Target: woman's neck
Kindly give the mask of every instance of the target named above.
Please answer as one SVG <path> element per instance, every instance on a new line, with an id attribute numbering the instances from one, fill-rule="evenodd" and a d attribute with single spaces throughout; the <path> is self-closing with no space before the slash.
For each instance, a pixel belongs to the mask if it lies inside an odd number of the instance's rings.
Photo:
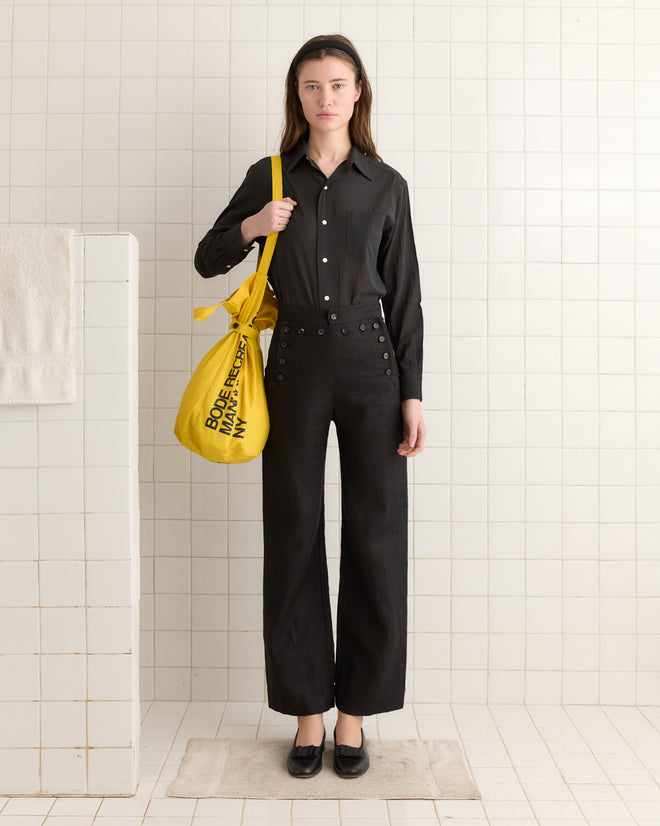
<path id="1" fill-rule="evenodd" d="M 331 134 L 319 135 L 311 133 L 307 141 L 308 154 L 315 162 L 330 165 L 337 165 L 348 158 L 352 147 L 350 138 L 347 133 L 337 136 Z"/>

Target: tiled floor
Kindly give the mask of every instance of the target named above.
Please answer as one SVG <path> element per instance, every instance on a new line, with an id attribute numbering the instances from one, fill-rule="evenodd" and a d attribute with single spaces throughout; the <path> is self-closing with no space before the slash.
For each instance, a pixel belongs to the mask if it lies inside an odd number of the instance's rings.
<path id="1" fill-rule="evenodd" d="M 255 703 L 155 703 L 144 705 L 141 782 L 136 798 L 0 798 L 0 826 L 197 826 L 437 826 L 533 826 L 633 826 L 660 826 L 660 707 L 536 706 L 493 705 L 489 706 L 416 704 L 399 712 L 368 719 L 365 731 L 368 737 L 388 739 L 460 739 L 482 795 L 482 801 L 266 801 L 169 799 L 165 795 L 190 737 L 293 737 L 294 722 Z M 329 713 L 325 726 L 331 730 L 334 721 Z"/>

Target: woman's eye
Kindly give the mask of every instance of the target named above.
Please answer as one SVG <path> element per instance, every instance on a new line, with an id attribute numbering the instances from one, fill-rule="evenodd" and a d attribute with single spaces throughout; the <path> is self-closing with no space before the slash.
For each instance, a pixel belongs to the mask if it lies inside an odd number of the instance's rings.
<path id="1" fill-rule="evenodd" d="M 340 83 L 336 83 L 338 84 L 335 84 L 335 88 L 339 89 L 344 88 L 344 84 Z"/>

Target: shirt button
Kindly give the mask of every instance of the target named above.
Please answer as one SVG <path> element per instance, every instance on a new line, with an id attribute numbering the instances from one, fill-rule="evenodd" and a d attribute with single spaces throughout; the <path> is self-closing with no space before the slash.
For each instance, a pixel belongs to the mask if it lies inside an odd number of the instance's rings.
<path id="1" fill-rule="evenodd" d="M 283 332 L 285 333 L 289 333 L 290 331 L 290 327 L 286 326 L 283 327 Z"/>
<path id="2" fill-rule="evenodd" d="M 324 300 L 327 301 L 331 300 L 330 299 L 330 297 L 326 295 L 325 297 L 324 295 Z"/>
<path id="3" fill-rule="evenodd" d="M 341 329 L 341 333 L 344 335 L 348 334 L 348 328 L 344 327 L 342 328 Z"/>
<path id="4" fill-rule="evenodd" d="M 373 323 L 373 329 L 379 329 L 380 325 L 381 324 L 377 321 Z"/>
<path id="5" fill-rule="evenodd" d="M 327 225 L 327 220 L 323 219 L 322 221 L 322 225 Z"/>
<path id="6" fill-rule="evenodd" d="M 322 188 L 325 190 L 329 189 L 328 188 L 328 186 L 326 185 Z"/>
<path id="7" fill-rule="evenodd" d="M 384 343 L 386 339 L 385 340 L 385 336 L 381 335 L 380 335 L 378 339 L 378 340 L 380 343 Z"/>
<path id="8" fill-rule="evenodd" d="M 284 358 L 279 358 L 279 360 L 278 360 L 280 364 L 284 364 L 286 363 L 286 359 Z"/>
<path id="9" fill-rule="evenodd" d="M 330 320 L 335 321 L 338 319 L 338 315 L 334 312 L 329 315 Z"/>
<path id="10" fill-rule="evenodd" d="M 385 374 L 389 376 L 392 375 L 392 370 L 391 368 L 387 368 L 385 371 Z"/>
<path id="11" fill-rule="evenodd" d="M 306 328 L 302 327 L 298 329 L 297 332 L 300 335 L 304 335 L 305 333 L 305 329 Z"/>
<path id="12" fill-rule="evenodd" d="M 367 328 L 366 324 L 362 323 L 359 326 L 360 331 L 364 332 Z"/>
<path id="13" fill-rule="evenodd" d="M 389 359 L 390 356 L 388 352 L 384 352 L 386 353 L 383 353 L 383 359 Z"/>
<path id="14" fill-rule="evenodd" d="M 282 348 L 286 348 L 288 346 L 288 342 L 284 341 L 283 340 L 280 344 L 280 345 Z"/>
<path id="15" fill-rule="evenodd" d="M 322 260 L 323 263 L 327 263 L 328 260 L 325 256 Z"/>
<path id="16" fill-rule="evenodd" d="M 277 376 L 277 380 L 280 381 L 282 381 L 284 379 L 284 375 L 280 373 Z"/>
<path id="17" fill-rule="evenodd" d="M 319 336 L 324 335 L 325 331 L 323 328 L 319 328 L 317 331 L 317 333 Z"/>

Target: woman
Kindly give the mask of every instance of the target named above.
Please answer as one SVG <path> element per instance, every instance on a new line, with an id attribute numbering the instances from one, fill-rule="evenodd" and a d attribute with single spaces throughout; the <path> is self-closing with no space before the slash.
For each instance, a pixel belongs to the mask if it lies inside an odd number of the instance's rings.
<path id="1" fill-rule="evenodd" d="M 286 81 L 286 117 L 281 146 L 285 198 L 271 202 L 270 159 L 265 157 L 250 168 L 241 186 L 199 246 L 194 264 L 204 278 L 224 272 L 244 258 L 256 241 L 262 247 L 269 232 L 280 232 L 268 277 L 279 300 L 278 322 L 273 334 L 265 374 L 271 430 L 262 458 L 264 543 L 264 641 L 269 707 L 298 717 L 298 731 L 286 763 L 291 775 L 310 778 L 320 771 L 325 740 L 323 712 L 337 705 L 334 768 L 342 777 L 357 777 L 367 770 L 369 761 L 362 730 L 363 716 L 397 709 L 403 706 L 406 652 L 407 546 L 407 460 L 423 450 L 425 430 L 421 409 L 422 335 L 419 279 L 406 181 L 377 155 L 370 130 L 371 90 L 364 66 L 350 41 L 340 35 L 313 37 L 294 56 Z M 335 660 L 324 539 L 324 468 L 329 422 L 335 422 L 341 462 L 342 502 L 341 560 Z"/>

